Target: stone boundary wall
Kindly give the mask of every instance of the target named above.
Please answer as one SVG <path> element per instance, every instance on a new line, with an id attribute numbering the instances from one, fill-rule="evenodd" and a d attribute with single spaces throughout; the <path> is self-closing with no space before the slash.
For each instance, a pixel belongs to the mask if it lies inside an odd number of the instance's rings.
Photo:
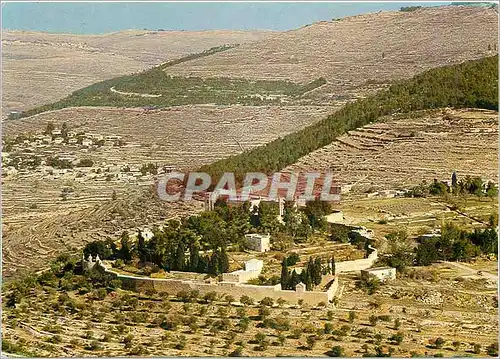
<path id="1" fill-rule="evenodd" d="M 378 258 L 378 250 L 373 247 L 369 246 L 372 252 L 368 256 L 367 258 L 350 261 L 346 261 L 335 263 L 336 274 L 343 272 L 358 271 L 366 269 L 371 268 Z"/>
<path id="2" fill-rule="evenodd" d="M 300 299 L 305 303 L 311 305 L 316 305 L 322 302 L 326 304 L 331 303 L 339 288 L 339 281 L 334 276 L 327 291 L 306 291 L 282 290 L 280 284 L 273 286 L 264 286 L 230 282 L 207 283 L 191 280 L 168 279 L 144 277 L 139 277 L 120 274 L 108 268 L 99 260 L 98 263 L 105 271 L 123 282 L 124 287 L 138 291 L 144 291 L 148 289 L 153 289 L 159 292 L 165 292 L 174 295 L 181 291 L 199 290 L 201 296 L 210 292 L 215 292 L 221 295 L 231 295 L 238 301 L 244 294 L 258 301 L 266 297 L 270 297 L 275 301 L 280 298 L 292 304 L 297 304 Z M 377 250 L 371 247 L 372 251 L 367 258 L 356 260 L 336 263 L 336 273 L 366 269 L 371 267 L 378 257 Z"/>

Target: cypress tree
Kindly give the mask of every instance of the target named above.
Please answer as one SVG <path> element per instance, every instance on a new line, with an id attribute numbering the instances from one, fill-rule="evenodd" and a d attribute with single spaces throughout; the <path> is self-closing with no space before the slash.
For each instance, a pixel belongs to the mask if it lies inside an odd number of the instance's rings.
<path id="1" fill-rule="evenodd" d="M 121 239 L 121 245 L 120 254 L 123 260 L 127 261 L 131 260 L 132 257 L 130 248 L 128 231 L 127 233 L 125 230 L 122 234 Z"/>
<path id="2" fill-rule="evenodd" d="M 137 239 L 138 237 L 138 255 L 141 262 L 145 262 L 146 260 L 146 251 L 145 240 L 142 234 L 141 229 L 140 231 L 139 229 Z"/>
<path id="3" fill-rule="evenodd" d="M 290 282 L 290 288 L 294 290 L 297 284 L 299 284 L 301 281 L 299 276 L 295 270 L 293 270 L 291 275 Z"/>
<path id="4" fill-rule="evenodd" d="M 177 248 L 175 259 L 174 263 L 175 263 L 176 270 L 183 271 L 185 268 L 185 250 L 184 245 L 181 240 L 178 245 Z"/>
<path id="5" fill-rule="evenodd" d="M 219 260 L 218 274 L 224 273 L 228 272 L 229 268 L 229 261 L 227 253 L 225 249 L 222 249 Z"/>
<path id="6" fill-rule="evenodd" d="M 321 283 L 322 277 L 322 266 L 321 259 L 320 257 L 316 257 L 313 264 L 313 270 L 311 274 L 312 276 L 312 280 L 315 285 L 319 285 Z"/>
<path id="7" fill-rule="evenodd" d="M 284 258 L 281 265 L 281 286 L 283 290 L 290 289 L 291 283 L 291 279 L 288 268 L 286 258 Z"/>

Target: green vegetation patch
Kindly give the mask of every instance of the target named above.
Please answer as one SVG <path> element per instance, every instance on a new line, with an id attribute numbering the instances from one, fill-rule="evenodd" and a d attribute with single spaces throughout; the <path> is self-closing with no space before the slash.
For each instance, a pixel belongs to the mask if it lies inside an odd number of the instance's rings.
<path id="1" fill-rule="evenodd" d="M 76 91 L 69 96 L 57 102 L 38 107 L 10 117 L 12 119 L 30 116 L 43 112 L 70 107 L 95 106 L 130 107 L 149 107 L 158 108 L 194 104 L 208 104 L 227 105 L 234 104 L 253 105 L 278 104 L 287 99 L 292 99 L 326 83 L 325 78 L 319 78 L 309 83 L 299 84 L 288 81 L 268 80 L 253 80 L 229 78 L 208 78 L 172 76 L 168 73 L 168 68 L 174 65 L 227 50 L 235 46 L 221 46 L 203 52 L 167 62 L 140 73 L 118 77 L 100 82 Z"/>

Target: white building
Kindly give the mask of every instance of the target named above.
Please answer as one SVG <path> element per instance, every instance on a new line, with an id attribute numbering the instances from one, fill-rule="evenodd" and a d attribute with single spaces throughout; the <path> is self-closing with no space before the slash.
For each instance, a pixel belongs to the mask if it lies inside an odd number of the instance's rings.
<path id="1" fill-rule="evenodd" d="M 248 247 L 252 250 L 260 252 L 266 252 L 270 250 L 270 235 L 268 234 L 246 234 L 245 237 L 247 241 Z"/>
<path id="2" fill-rule="evenodd" d="M 64 140 L 64 138 L 60 137 L 56 137 L 53 142 L 56 144 L 62 144 Z"/>
<path id="3" fill-rule="evenodd" d="M 361 277 L 364 278 L 374 277 L 378 278 L 382 282 L 390 280 L 396 279 L 396 269 L 391 267 L 379 267 L 377 268 L 373 268 L 362 270 L 361 271 Z"/>
<path id="4" fill-rule="evenodd" d="M 91 139 L 83 139 L 82 144 L 84 146 L 91 146 L 93 142 Z"/>
<path id="5" fill-rule="evenodd" d="M 242 283 L 247 282 L 250 280 L 258 277 L 262 271 L 263 267 L 263 261 L 256 259 L 251 259 L 245 263 L 245 269 L 243 269 L 228 273 L 223 273 L 222 278 L 223 282 L 229 282 Z"/>

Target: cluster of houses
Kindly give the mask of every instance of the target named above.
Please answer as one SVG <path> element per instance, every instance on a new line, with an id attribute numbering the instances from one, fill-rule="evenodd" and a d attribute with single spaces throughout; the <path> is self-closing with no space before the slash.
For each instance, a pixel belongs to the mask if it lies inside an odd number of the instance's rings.
<path id="1" fill-rule="evenodd" d="M 17 139 L 8 143 L 3 139 L 2 163 L 4 176 L 26 176 L 39 175 L 41 179 L 56 179 L 60 178 L 82 182 L 93 180 L 126 182 L 135 181 L 153 181 L 153 175 L 142 172 L 140 166 L 132 164 L 110 164 L 105 162 L 95 163 L 87 157 L 85 165 L 82 161 L 82 156 L 78 153 L 86 153 L 95 148 L 105 146 L 124 146 L 121 136 L 115 135 L 106 136 L 94 133 L 77 133 L 73 131 L 63 131 L 59 129 L 54 129 L 48 134 L 38 134 L 22 140 Z M 175 170 L 173 166 L 165 165 L 157 168 L 157 174 L 167 173 Z"/>

